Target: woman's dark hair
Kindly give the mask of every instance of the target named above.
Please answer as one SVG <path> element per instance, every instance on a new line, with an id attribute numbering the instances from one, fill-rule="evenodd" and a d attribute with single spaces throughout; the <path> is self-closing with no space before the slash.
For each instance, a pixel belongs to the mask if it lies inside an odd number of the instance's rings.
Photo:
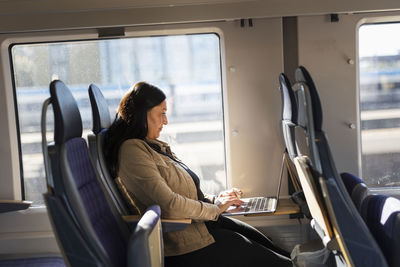
<path id="1" fill-rule="evenodd" d="M 107 164 L 111 175 L 115 178 L 118 172 L 118 161 L 119 149 L 124 141 L 135 138 L 144 140 L 148 133 L 147 116 L 147 112 L 154 107 L 162 103 L 166 98 L 166 97 L 162 90 L 155 86 L 145 82 L 138 82 L 133 87 L 121 100 L 116 117 L 105 136 L 104 151 Z"/>

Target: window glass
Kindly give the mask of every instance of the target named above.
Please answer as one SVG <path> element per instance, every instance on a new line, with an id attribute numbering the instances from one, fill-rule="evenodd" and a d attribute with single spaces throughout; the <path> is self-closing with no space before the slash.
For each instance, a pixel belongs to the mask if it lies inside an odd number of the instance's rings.
<path id="1" fill-rule="evenodd" d="M 41 146 L 40 123 L 41 106 L 49 94 L 48 84 L 55 79 L 62 80 L 71 90 L 78 103 L 82 117 L 85 137 L 91 130 L 92 125 L 90 104 L 88 94 L 88 85 L 94 83 L 101 89 L 108 102 L 113 119 L 120 99 L 133 84 L 139 81 L 146 81 L 161 87 L 167 96 L 169 125 L 164 128 L 160 139 L 169 143 L 177 156 L 202 178 L 202 190 L 213 195 L 226 187 L 224 136 L 219 37 L 215 34 L 195 34 L 190 35 L 129 38 L 123 39 L 13 45 L 11 50 L 16 92 L 22 161 L 25 199 L 32 200 L 37 204 L 43 204 L 42 195 L 46 190 L 45 176 Z M 52 130 L 50 121 L 48 130 Z"/>
<path id="2" fill-rule="evenodd" d="M 371 187 L 391 187 L 400 186 L 400 23 L 387 23 L 383 24 L 371 24 L 361 26 L 359 30 L 359 65 L 360 99 L 361 132 L 362 150 L 362 171 L 365 182 Z"/>

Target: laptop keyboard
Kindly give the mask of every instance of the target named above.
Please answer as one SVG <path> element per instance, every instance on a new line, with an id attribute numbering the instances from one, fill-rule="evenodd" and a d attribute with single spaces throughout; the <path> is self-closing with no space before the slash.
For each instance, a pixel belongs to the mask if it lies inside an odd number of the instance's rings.
<path id="1" fill-rule="evenodd" d="M 262 197 L 256 197 L 250 199 L 245 210 L 247 212 L 255 212 L 270 211 L 275 200 L 274 198 Z"/>

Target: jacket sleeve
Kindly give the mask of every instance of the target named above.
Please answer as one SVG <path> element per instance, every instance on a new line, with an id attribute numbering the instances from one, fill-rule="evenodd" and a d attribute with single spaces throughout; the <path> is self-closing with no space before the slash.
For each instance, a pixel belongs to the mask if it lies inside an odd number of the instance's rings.
<path id="1" fill-rule="evenodd" d="M 119 175 L 130 192 L 146 206 L 157 204 L 161 207 L 162 213 L 162 217 L 174 219 L 177 218 L 187 218 L 197 220 L 217 220 L 219 214 L 219 210 L 218 206 L 200 201 L 191 199 L 183 196 L 172 191 L 160 173 L 156 164 L 151 154 L 146 146 L 138 140 L 123 143 L 121 147 L 119 168 Z"/>

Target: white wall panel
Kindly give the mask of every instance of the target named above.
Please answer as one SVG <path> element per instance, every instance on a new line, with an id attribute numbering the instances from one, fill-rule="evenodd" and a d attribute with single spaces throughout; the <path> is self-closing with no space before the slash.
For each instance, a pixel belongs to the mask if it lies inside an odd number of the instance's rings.
<path id="1" fill-rule="evenodd" d="M 224 110 L 228 111 L 229 127 L 226 131 L 230 138 L 230 151 L 232 174 L 232 185 L 240 188 L 249 195 L 269 194 L 274 195 L 277 187 L 282 150 L 282 144 L 280 122 L 281 99 L 278 89 L 278 74 L 283 71 L 282 47 L 282 32 L 281 19 L 259 19 L 254 21 L 254 27 L 241 28 L 237 23 L 227 22 L 222 25 L 225 40 L 227 92 L 228 107 Z M 237 135 L 232 134 L 236 131 Z"/>
<path id="2" fill-rule="evenodd" d="M 309 70 L 316 84 L 322 104 L 323 112 L 323 128 L 327 135 L 336 165 L 339 172 L 351 172 L 360 175 L 359 136 L 360 131 L 359 116 L 359 109 L 358 77 L 357 70 L 358 66 L 357 55 L 357 33 L 359 25 L 363 22 L 393 20 L 400 13 L 369 13 L 371 14 L 339 15 L 339 22 L 332 23 L 329 16 L 306 16 L 298 18 L 299 63 Z M 354 123 L 357 129 L 350 129 L 349 124 Z M 354 64 L 350 64 L 348 60 L 353 60 Z"/>

